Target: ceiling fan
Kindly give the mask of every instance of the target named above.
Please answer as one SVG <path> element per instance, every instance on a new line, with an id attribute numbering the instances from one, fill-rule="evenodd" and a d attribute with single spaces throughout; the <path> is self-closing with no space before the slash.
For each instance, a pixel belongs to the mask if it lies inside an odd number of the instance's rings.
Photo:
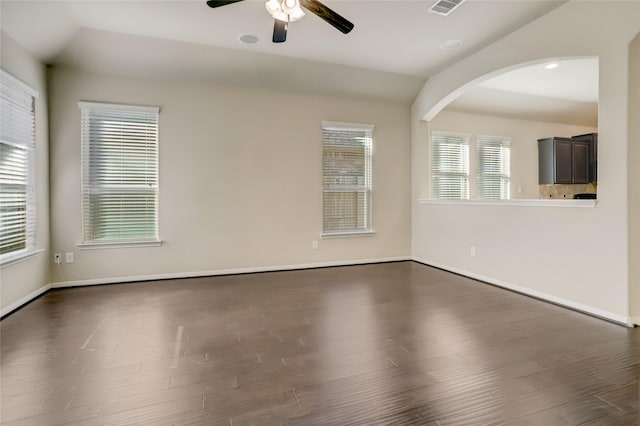
<path id="1" fill-rule="evenodd" d="M 340 31 L 345 34 L 349 33 L 355 25 L 317 0 L 266 0 L 265 4 L 265 8 L 274 19 L 274 27 L 272 41 L 275 43 L 281 43 L 286 41 L 288 26 L 288 22 L 293 22 L 303 17 L 305 14 L 301 7 L 306 9 L 319 17 Z M 207 5 L 212 8 L 215 8 L 239 2 L 244 0 L 208 0 Z"/>

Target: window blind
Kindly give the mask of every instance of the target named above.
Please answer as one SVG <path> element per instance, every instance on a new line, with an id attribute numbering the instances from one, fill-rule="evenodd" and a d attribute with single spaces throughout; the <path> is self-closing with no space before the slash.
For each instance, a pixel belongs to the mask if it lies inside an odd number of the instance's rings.
<path id="1" fill-rule="evenodd" d="M 437 199 L 469 199 L 469 135 L 441 132 L 432 132 L 431 164 L 432 180 L 432 198 Z"/>
<path id="2" fill-rule="evenodd" d="M 3 70 L 0 70 L 0 259 L 35 250 L 36 214 L 35 191 L 34 185 L 35 177 L 35 99 L 39 96 L 37 92 Z"/>
<path id="3" fill-rule="evenodd" d="M 334 234 L 371 231 L 372 183 L 372 138 L 373 126 L 369 125 L 341 123 L 323 122 L 323 234 Z"/>
<path id="4" fill-rule="evenodd" d="M 506 137 L 484 136 L 477 136 L 477 199 L 510 199 L 510 153 L 511 139 Z"/>
<path id="5" fill-rule="evenodd" d="M 81 102 L 82 163 L 83 213 L 83 242 L 121 242 L 154 241 L 158 240 L 158 122 L 159 108 Z"/>

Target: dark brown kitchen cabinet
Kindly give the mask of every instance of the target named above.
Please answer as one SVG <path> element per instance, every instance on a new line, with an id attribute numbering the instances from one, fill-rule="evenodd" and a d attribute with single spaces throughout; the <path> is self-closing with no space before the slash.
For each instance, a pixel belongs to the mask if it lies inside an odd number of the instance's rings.
<path id="1" fill-rule="evenodd" d="M 598 140 L 598 133 L 592 133 L 588 134 L 573 136 L 572 135 L 572 139 L 575 140 L 585 141 L 589 143 L 589 182 L 597 183 L 597 174 Z"/>
<path id="2" fill-rule="evenodd" d="M 590 144 L 588 141 L 576 140 L 569 138 L 553 137 L 538 140 L 539 156 L 539 184 L 582 184 L 589 183 L 589 168 Z"/>

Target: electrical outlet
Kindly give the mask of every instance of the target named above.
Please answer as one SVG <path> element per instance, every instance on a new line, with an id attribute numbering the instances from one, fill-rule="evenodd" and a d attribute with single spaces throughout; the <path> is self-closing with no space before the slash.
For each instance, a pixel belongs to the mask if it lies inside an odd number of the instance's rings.
<path id="1" fill-rule="evenodd" d="M 312 243 L 312 248 L 313 250 L 317 250 L 319 248 L 319 244 L 317 240 L 313 240 Z"/>
<path id="2" fill-rule="evenodd" d="M 62 255 L 59 253 L 55 253 L 54 256 L 54 264 L 61 264 L 62 262 Z"/>
<path id="3" fill-rule="evenodd" d="M 74 253 L 72 252 L 67 252 L 65 255 L 65 262 L 68 263 L 74 263 Z"/>
<path id="4" fill-rule="evenodd" d="M 476 255 L 476 247 L 474 246 L 470 246 L 470 255 L 471 257 L 475 257 Z"/>

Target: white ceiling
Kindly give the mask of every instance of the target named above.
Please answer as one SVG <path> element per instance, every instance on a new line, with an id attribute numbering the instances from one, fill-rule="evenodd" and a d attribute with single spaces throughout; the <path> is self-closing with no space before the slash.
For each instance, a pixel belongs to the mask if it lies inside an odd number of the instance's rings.
<path id="1" fill-rule="evenodd" d="M 597 127 L 599 62 L 597 58 L 580 58 L 555 61 L 528 66 L 498 76 L 479 84 L 449 104 L 446 109 L 463 112 L 478 112 L 505 117 L 524 118 L 533 120 L 590 126 Z M 553 70 L 544 67 L 551 62 L 556 62 L 559 66 Z"/>
<path id="2" fill-rule="evenodd" d="M 525 67 L 495 77 L 480 84 L 481 87 L 524 94 L 542 96 L 557 99 L 562 99 L 581 102 L 598 102 L 598 58 L 575 58 L 573 59 L 557 60 Z M 546 66 L 553 63 L 558 67 L 547 70 Z"/>
<path id="3" fill-rule="evenodd" d="M 325 4 L 354 23 L 356 28 L 346 36 L 311 13 L 289 26 L 288 41 L 283 44 L 270 43 L 274 20 L 266 12 L 263 0 L 249 0 L 213 9 L 207 7 L 204 0 L 154 0 L 16 1 L 2 1 L 2 25 L 6 32 L 21 42 L 41 59 L 51 61 L 79 28 L 85 28 L 253 51 L 388 72 L 426 77 L 453 60 L 458 59 L 498 39 L 558 6 L 562 2 L 547 0 L 494 1 L 468 0 L 447 18 L 427 11 L 433 0 L 324 0 Z M 452 51 L 443 51 L 438 46 L 447 39 L 461 39 L 464 45 Z M 237 38 L 243 34 L 254 34 L 260 41 L 252 46 L 241 45 Z"/>
<path id="4" fill-rule="evenodd" d="M 90 71 L 163 78 L 186 78 L 277 89 L 286 87 L 315 93 L 346 94 L 405 102 L 411 102 L 428 77 L 561 5 L 566 0 L 468 0 L 447 17 L 427 12 L 435 0 L 324 0 L 325 4 L 354 23 L 355 27 L 351 33 L 344 35 L 311 13 L 290 25 L 286 44 L 271 44 L 273 21 L 264 8 L 263 0 L 248 0 L 214 9 L 207 7 L 204 0 L 90 0 L 76 1 L 34 0 L 0 0 L 0 26 L 4 32 L 45 63 L 60 66 L 71 66 Z M 521 84 L 505 78 L 484 88 L 514 91 L 522 88 Z M 439 44 L 450 39 L 463 40 L 458 49 L 442 50 Z M 260 40 L 254 45 L 241 44 L 238 39 L 243 34 L 253 34 Z M 565 81 L 561 86 L 570 87 Z"/>

